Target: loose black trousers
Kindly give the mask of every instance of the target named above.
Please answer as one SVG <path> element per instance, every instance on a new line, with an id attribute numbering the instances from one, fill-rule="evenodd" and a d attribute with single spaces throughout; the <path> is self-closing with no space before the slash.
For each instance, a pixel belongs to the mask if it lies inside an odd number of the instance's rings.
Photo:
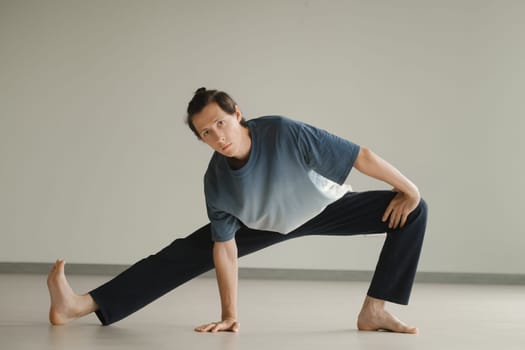
<path id="1" fill-rule="evenodd" d="M 367 192 L 350 192 L 329 206 L 318 215 L 287 235 L 268 231 L 255 230 L 244 227 L 238 230 L 235 237 L 240 257 L 280 242 L 308 235 L 346 235 L 380 233 L 386 232 L 387 234 L 367 295 L 399 304 L 407 304 L 413 284 L 425 232 L 427 213 L 427 204 L 422 200 L 414 211 L 410 214 L 404 227 L 393 230 L 388 229 L 388 222 L 382 222 L 381 219 L 388 205 L 395 195 L 393 191 L 371 191 Z M 109 325 L 122 319 L 184 283 L 214 267 L 212 251 L 213 245 L 211 238 L 210 225 L 207 224 L 185 238 L 177 239 L 157 253 L 139 261 L 113 279 L 89 293 L 100 308 L 95 312 L 103 325 Z"/>

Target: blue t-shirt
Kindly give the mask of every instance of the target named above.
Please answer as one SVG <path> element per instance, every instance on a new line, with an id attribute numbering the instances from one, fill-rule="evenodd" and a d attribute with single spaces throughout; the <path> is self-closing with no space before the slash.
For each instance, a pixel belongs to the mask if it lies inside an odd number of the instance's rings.
<path id="1" fill-rule="evenodd" d="M 205 195 L 208 215 L 211 223 L 212 240 L 220 242 L 232 239 L 241 224 L 254 229 L 278 232 L 284 234 L 289 233 L 317 215 L 330 204 L 343 196 L 350 189 L 344 182 L 350 171 L 359 152 L 359 146 L 353 143 L 310 125 L 279 116 L 268 116 L 248 120 L 250 130 L 252 146 L 249 158 L 242 168 L 233 171 L 228 162 L 228 158 L 217 152 L 213 154 L 204 178 Z"/>

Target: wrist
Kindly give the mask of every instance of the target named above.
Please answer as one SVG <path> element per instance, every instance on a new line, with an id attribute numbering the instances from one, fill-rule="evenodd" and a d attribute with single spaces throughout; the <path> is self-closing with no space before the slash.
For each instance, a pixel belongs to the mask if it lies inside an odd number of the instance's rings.
<path id="1" fill-rule="evenodd" d="M 420 199 L 421 196 L 420 195 L 419 189 L 414 185 L 410 190 L 405 192 L 406 195 L 412 198 L 416 199 Z"/>

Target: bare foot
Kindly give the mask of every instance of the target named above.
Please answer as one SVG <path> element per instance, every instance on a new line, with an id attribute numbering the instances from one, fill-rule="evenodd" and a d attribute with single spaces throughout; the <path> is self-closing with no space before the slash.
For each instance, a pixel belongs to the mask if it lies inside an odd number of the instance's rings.
<path id="1" fill-rule="evenodd" d="M 368 331 L 376 331 L 383 330 L 401 333 L 417 334 L 419 329 L 407 325 L 401 321 L 384 309 L 385 302 L 383 300 L 372 298 L 367 296 L 362 309 L 358 317 L 357 326 L 359 330 Z"/>
<path id="2" fill-rule="evenodd" d="M 93 300 L 89 295 L 77 295 L 70 286 L 65 276 L 64 269 L 65 262 L 62 260 L 57 260 L 48 276 L 47 283 L 50 296 L 50 303 L 49 320 L 54 325 L 62 325 L 96 310 L 96 305 Z"/>

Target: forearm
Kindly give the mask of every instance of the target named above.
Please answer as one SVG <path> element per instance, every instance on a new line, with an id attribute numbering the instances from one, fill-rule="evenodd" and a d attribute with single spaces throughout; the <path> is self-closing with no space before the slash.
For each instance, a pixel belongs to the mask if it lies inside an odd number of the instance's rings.
<path id="1" fill-rule="evenodd" d="M 369 149 L 365 147 L 361 147 L 359 154 L 354 164 L 354 166 L 357 170 L 366 175 L 385 182 L 389 184 L 396 189 L 407 194 L 411 194 L 419 196 L 419 191 L 416 185 L 413 183 L 391 164 L 377 155 Z"/>
<path id="2" fill-rule="evenodd" d="M 222 320 L 237 320 L 237 301 L 238 279 L 237 250 L 235 239 L 231 240 L 226 242 L 215 242 L 213 250 L 213 255 L 222 308 Z"/>

